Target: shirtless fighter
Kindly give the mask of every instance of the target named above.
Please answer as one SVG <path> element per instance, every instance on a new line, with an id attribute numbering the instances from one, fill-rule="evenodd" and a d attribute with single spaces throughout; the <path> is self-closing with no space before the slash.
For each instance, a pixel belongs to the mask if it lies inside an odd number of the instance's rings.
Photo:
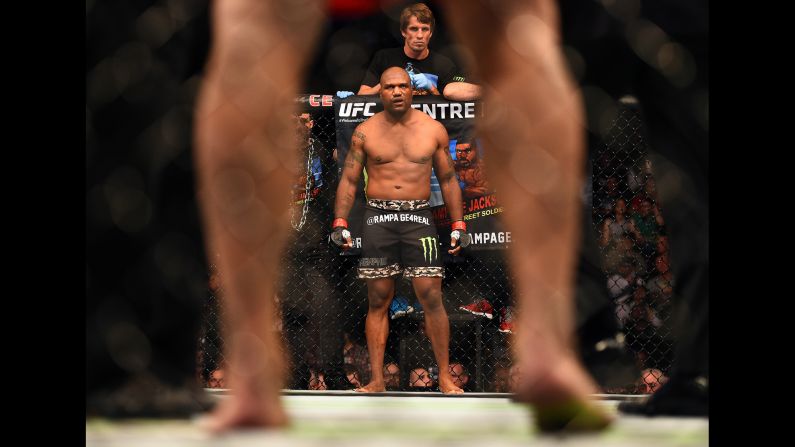
<path id="1" fill-rule="evenodd" d="M 443 198 L 452 220 L 451 247 L 448 252 L 456 256 L 469 241 L 464 221 L 461 192 L 455 173 L 454 163 L 448 150 L 449 140 L 446 128 L 426 114 L 411 107 L 413 96 L 409 74 L 401 67 L 391 67 L 382 73 L 380 94 L 384 109 L 356 127 L 337 191 L 332 240 L 346 250 L 353 244 L 346 220 L 352 207 L 359 177 L 366 167 L 368 176 L 367 198 L 362 237 L 362 253 L 357 276 L 367 281 L 369 307 L 366 319 L 366 334 L 372 374 L 371 382 L 356 390 L 362 392 L 384 392 L 383 361 L 389 328 L 388 309 L 395 292 L 395 277 L 402 272 L 406 278 L 410 278 L 416 295 L 424 309 L 426 328 L 439 369 L 439 390 L 446 394 L 459 394 L 464 392 L 455 385 L 449 371 L 449 322 L 442 300 L 443 264 L 439 254 L 439 242 L 429 205 L 431 172 L 433 167 L 440 184 Z"/>

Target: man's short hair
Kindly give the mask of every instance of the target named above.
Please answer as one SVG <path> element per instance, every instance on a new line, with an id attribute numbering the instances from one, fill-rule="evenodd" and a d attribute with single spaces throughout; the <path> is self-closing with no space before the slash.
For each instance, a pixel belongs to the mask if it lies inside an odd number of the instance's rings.
<path id="1" fill-rule="evenodd" d="M 456 375 L 461 376 L 469 376 L 468 372 L 466 368 L 462 362 L 455 361 L 449 363 L 450 370 L 451 374 L 454 374 L 453 367 L 458 364 L 461 368 L 461 373 Z"/>
<path id="2" fill-rule="evenodd" d="M 411 16 L 415 16 L 420 23 L 429 24 L 431 28 L 431 32 L 433 32 L 435 28 L 435 19 L 431 10 L 423 3 L 416 3 L 403 9 L 400 16 L 400 27 L 401 31 L 406 31 Z"/>
<path id="3" fill-rule="evenodd" d="M 469 144 L 472 146 L 478 146 L 477 142 L 473 134 L 469 131 L 466 131 L 460 135 L 456 140 L 456 145 L 463 144 Z"/>

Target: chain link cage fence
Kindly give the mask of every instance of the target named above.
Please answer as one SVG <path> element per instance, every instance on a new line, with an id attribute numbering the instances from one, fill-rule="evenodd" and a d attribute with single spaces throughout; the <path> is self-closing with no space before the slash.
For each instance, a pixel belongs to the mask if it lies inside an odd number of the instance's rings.
<path id="1" fill-rule="evenodd" d="M 594 155 L 593 170 L 593 220 L 603 261 L 603 268 L 606 275 L 608 292 L 615 306 L 615 314 L 626 336 L 625 341 L 641 372 L 641 376 L 634 385 L 607 391 L 633 393 L 650 393 L 667 380 L 673 354 L 672 319 L 672 276 L 668 251 L 668 244 L 662 206 L 657 197 L 651 163 L 647 156 L 648 148 L 642 116 L 636 101 L 631 95 L 620 99 L 616 119 Z"/>
<path id="2" fill-rule="evenodd" d="M 290 364 L 286 388 L 297 390 L 351 389 L 369 382 L 371 374 L 365 334 L 365 318 L 368 310 L 366 282 L 356 278 L 357 256 L 344 256 L 328 241 L 338 175 L 333 107 L 308 107 L 296 120 L 306 174 L 294 183 L 291 222 L 294 231 L 283 254 L 280 285 L 277 300 L 282 319 L 279 328 Z M 664 381 L 671 363 L 671 284 L 664 221 L 656 198 L 640 113 L 630 100 L 624 100 L 609 133 L 593 154 L 593 222 L 603 257 L 607 290 L 615 305 L 616 316 L 625 332 L 627 344 L 642 374 L 634 384 L 604 390 L 613 393 L 648 393 Z M 450 325 L 450 365 L 452 376 L 465 391 L 510 392 L 519 374 L 511 363 L 513 288 L 502 250 L 472 252 L 446 259 L 442 291 Z M 424 327 L 423 311 L 409 282 L 398 276 L 395 297 L 389 310 L 389 334 L 383 363 L 387 390 L 418 391 L 435 389 L 438 370 Z M 221 305 L 223 294 L 223 274 L 210 265 L 210 290 L 199 347 L 199 380 L 210 388 L 225 388 Z"/>
<path id="3" fill-rule="evenodd" d="M 364 333 L 367 298 L 365 282 L 355 278 L 356 258 L 341 256 L 325 242 L 331 218 L 337 174 L 334 150 L 336 143 L 334 115 L 330 107 L 306 107 L 312 118 L 311 145 L 306 145 L 307 172 L 312 174 L 296 181 L 293 225 L 298 228 L 284 253 L 282 283 L 278 297 L 283 319 L 280 329 L 291 360 L 289 389 L 352 388 L 357 381 L 365 385 L 371 377 Z M 626 341 L 644 375 L 636 385 L 606 391 L 640 393 L 665 380 L 672 358 L 671 313 L 671 277 L 662 207 L 657 201 L 639 111 L 625 100 L 609 133 L 593 154 L 593 223 L 602 250 L 607 289 L 615 303 L 616 316 L 626 334 Z M 90 36 L 98 43 L 87 56 L 87 131 L 88 162 L 97 157 L 97 137 L 101 111 L 121 96 L 134 105 L 152 103 L 152 110 L 141 107 L 139 115 L 163 116 L 141 135 L 139 144 L 167 158 L 189 150 L 189 117 L 199 77 L 187 73 L 197 73 L 206 55 L 206 5 L 201 1 L 185 0 L 146 8 L 144 4 L 119 9 L 106 2 L 87 2 L 87 14 L 94 18 Z M 508 392 L 517 375 L 511 364 L 511 323 L 513 292 L 501 251 L 468 253 L 447 263 L 443 289 L 450 325 L 450 362 L 465 391 Z M 420 390 L 438 374 L 423 326 L 422 311 L 407 281 L 398 281 L 395 311 L 390 316 L 390 330 L 384 364 L 389 390 Z M 209 291 L 199 338 L 197 379 L 208 388 L 225 388 L 221 304 L 223 293 L 223 274 L 209 264 Z M 139 17 L 136 27 L 131 27 L 129 41 L 101 39 L 125 17 Z M 342 370 L 345 382 L 332 385 L 326 377 L 331 369 Z M 125 130 L 117 134 L 127 136 L 149 124 L 127 121 Z M 458 308 L 477 303 L 479 316 Z M 167 24 L 167 32 L 147 33 L 159 23 Z M 110 142 L 125 148 L 121 135 Z M 170 111 L 165 106 L 174 104 L 179 106 Z"/>

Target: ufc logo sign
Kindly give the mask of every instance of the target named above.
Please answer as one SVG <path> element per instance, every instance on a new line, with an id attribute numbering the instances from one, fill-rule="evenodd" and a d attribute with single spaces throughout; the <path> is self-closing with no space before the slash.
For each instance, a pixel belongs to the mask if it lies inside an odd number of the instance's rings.
<path id="1" fill-rule="evenodd" d="M 362 116 L 372 116 L 375 114 L 370 109 L 377 104 L 373 102 L 369 103 L 344 103 L 340 105 L 339 117 L 355 117 L 361 112 Z"/>

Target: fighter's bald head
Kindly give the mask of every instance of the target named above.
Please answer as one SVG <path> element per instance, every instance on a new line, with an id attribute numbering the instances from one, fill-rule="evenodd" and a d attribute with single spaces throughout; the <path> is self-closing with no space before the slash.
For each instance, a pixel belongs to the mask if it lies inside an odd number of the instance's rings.
<path id="1" fill-rule="evenodd" d="M 411 111 L 412 98 L 413 96 L 411 79 L 406 70 L 400 67 L 390 67 L 382 73 L 380 81 L 380 95 L 385 112 L 395 117 L 405 116 L 407 112 Z"/>
<path id="2" fill-rule="evenodd" d="M 390 82 L 401 81 L 410 82 L 410 78 L 408 73 L 403 67 L 394 66 L 386 69 L 382 74 L 380 80 L 381 86 L 383 87 L 386 81 L 392 81 Z"/>

